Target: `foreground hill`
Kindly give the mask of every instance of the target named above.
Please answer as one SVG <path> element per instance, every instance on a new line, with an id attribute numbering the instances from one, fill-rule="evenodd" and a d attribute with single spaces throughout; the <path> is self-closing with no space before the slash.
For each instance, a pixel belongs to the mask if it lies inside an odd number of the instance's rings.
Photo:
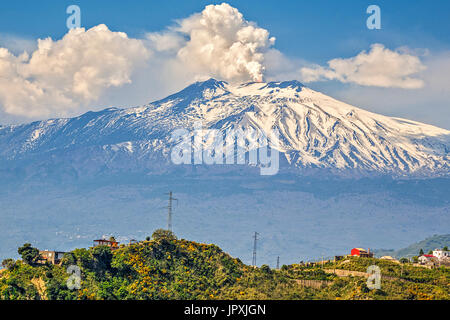
<path id="1" fill-rule="evenodd" d="M 113 251 L 109 247 L 103 246 L 87 249 L 77 249 L 65 255 L 61 265 L 30 265 L 22 261 L 4 261 L 8 269 L 0 273 L 0 299 L 7 299 L 170 299 L 449 299 L 448 280 L 450 276 L 450 269 L 444 268 L 432 270 L 406 265 L 402 267 L 398 264 L 376 259 L 350 258 L 344 261 L 310 265 L 296 264 L 283 267 L 279 270 L 274 270 L 265 265 L 255 268 L 244 264 L 238 259 L 234 259 L 216 246 L 176 239 L 172 234 L 162 230 L 155 232 L 152 239 L 125 246 Z M 381 289 L 369 290 L 364 273 L 368 266 L 376 263 L 381 269 L 382 277 Z M 69 290 L 67 286 L 68 275 L 65 270 L 73 264 L 81 268 L 81 288 L 77 290 Z M 349 270 L 349 276 L 338 276 L 335 270 Z"/>

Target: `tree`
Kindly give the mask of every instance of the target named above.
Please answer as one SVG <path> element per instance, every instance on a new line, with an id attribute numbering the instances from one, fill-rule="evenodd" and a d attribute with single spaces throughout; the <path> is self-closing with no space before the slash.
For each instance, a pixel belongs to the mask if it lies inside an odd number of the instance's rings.
<path id="1" fill-rule="evenodd" d="M 25 243 L 22 247 L 18 248 L 18 252 L 21 256 L 23 261 L 30 265 L 32 265 L 36 263 L 40 256 L 39 251 L 37 248 L 32 247 L 30 243 Z"/>
<path id="2" fill-rule="evenodd" d="M 433 250 L 429 250 L 428 253 L 428 254 L 432 255 L 430 254 L 433 254 Z"/>
<path id="3" fill-rule="evenodd" d="M 443 251 L 448 251 L 448 247 L 446 246 L 444 246 L 443 249 Z"/>
<path id="4" fill-rule="evenodd" d="M 424 255 L 424 252 L 422 248 L 421 248 L 419 252 L 419 255 Z"/>
<path id="5" fill-rule="evenodd" d="M 98 246 L 93 249 L 92 254 L 94 261 L 96 271 L 100 274 L 105 274 L 103 273 L 111 269 L 111 263 L 113 255 L 112 256 L 111 248 L 107 246 L 101 245 L 103 246 Z"/>
<path id="6" fill-rule="evenodd" d="M 266 274 L 271 274 L 272 272 L 270 268 L 267 264 L 263 264 L 260 268 L 261 271 Z"/>
<path id="7" fill-rule="evenodd" d="M 2 262 L 2 266 L 7 269 L 10 270 L 12 270 L 15 266 L 15 261 L 13 259 L 7 258 L 9 259 L 4 259 Z"/>
<path id="8" fill-rule="evenodd" d="M 398 261 L 401 263 L 407 263 L 410 261 L 406 258 L 402 258 Z"/>
<path id="9" fill-rule="evenodd" d="M 168 240 L 175 240 L 177 239 L 175 235 L 172 231 L 168 230 L 160 229 L 156 229 L 152 235 L 152 239 L 155 240 L 163 240 L 161 239 Z"/>

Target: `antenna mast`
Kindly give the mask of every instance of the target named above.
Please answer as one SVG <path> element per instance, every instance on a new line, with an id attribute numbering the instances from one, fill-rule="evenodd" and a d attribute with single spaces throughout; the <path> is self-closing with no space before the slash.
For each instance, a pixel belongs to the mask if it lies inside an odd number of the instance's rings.
<path id="1" fill-rule="evenodd" d="M 252 261 L 252 265 L 256 267 L 256 256 L 257 246 L 257 242 L 258 238 L 256 237 L 260 234 L 256 232 L 255 232 L 253 237 L 254 239 L 253 256 Z"/>
<path id="2" fill-rule="evenodd" d="M 178 204 L 178 199 L 174 198 L 173 199 L 172 192 L 171 190 L 168 194 L 169 196 L 169 203 L 167 209 L 168 207 L 168 230 L 171 231 L 172 231 L 172 219 L 173 207 L 173 203 L 172 205 L 173 200 L 177 201 Z"/>

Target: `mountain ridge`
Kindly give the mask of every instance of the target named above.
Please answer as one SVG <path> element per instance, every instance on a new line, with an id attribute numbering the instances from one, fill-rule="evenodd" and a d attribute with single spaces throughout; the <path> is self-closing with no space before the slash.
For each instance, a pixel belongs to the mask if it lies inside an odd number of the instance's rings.
<path id="1" fill-rule="evenodd" d="M 450 234 L 444 234 L 440 235 L 434 235 L 426 238 L 426 239 L 413 243 L 406 247 L 397 250 L 391 249 L 381 249 L 375 250 L 375 254 L 378 256 L 390 255 L 397 258 L 407 257 L 418 256 L 421 249 L 426 253 L 431 250 L 440 249 L 446 246 L 448 247 L 450 244 Z"/>

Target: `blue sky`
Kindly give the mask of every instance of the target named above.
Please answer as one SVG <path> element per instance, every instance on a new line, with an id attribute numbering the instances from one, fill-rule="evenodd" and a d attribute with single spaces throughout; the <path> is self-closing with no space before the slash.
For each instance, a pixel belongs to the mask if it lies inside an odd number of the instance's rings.
<path id="1" fill-rule="evenodd" d="M 450 7 L 449 1 L 325 1 L 248 1 L 226 1 L 241 12 L 246 20 L 256 22 L 258 27 L 268 30 L 276 39 L 273 47 L 290 60 L 326 67 L 329 60 L 337 58 L 350 58 L 370 49 L 371 44 L 379 43 L 390 50 L 405 47 L 419 57 L 429 72 L 424 75 L 425 87 L 414 90 L 363 85 L 333 80 L 310 82 L 308 86 L 345 101 L 387 115 L 404 117 L 433 124 L 450 129 L 450 96 L 441 80 L 432 85 L 428 78 L 449 80 L 444 74 L 436 74 L 439 65 L 444 65 L 443 70 L 448 70 L 450 63 L 450 24 L 448 18 Z M 224 1 L 104 1 L 100 0 L 74 1 L 56 1 L 42 0 L 5 2 L 0 3 L 0 47 L 5 47 L 16 54 L 39 38 L 51 37 L 55 40 L 61 39 L 66 33 L 67 5 L 76 4 L 81 7 L 81 25 L 87 29 L 105 23 L 111 31 L 123 31 L 131 38 L 144 38 L 147 33 L 163 31 L 177 19 L 183 19 L 195 13 L 201 12 L 208 4 L 219 4 Z M 178 87 L 173 86 L 164 90 L 142 90 L 131 97 L 127 96 L 127 90 L 119 89 L 111 93 L 121 105 L 145 103 Z M 376 3 L 381 9 L 381 30 L 369 30 L 366 26 L 366 7 Z M 14 122 L 43 117 L 38 115 L 31 117 L 0 111 L 0 123 Z M 105 104 L 112 103 L 110 99 L 100 99 L 89 102 L 89 108 L 101 107 Z M 73 109 L 74 113 L 84 110 Z M 48 115 L 58 116 L 57 112 Z"/>
<path id="2" fill-rule="evenodd" d="M 257 22 L 259 26 L 269 30 L 277 39 L 276 48 L 291 56 L 300 56 L 306 59 L 321 62 L 340 56 L 351 55 L 374 42 L 381 42 L 390 47 L 404 46 L 434 48 L 441 50 L 450 48 L 450 25 L 449 20 L 450 2 L 446 0 L 426 1 L 421 0 L 409 1 L 402 0 L 390 1 L 326 1 L 322 0 L 310 1 L 286 1 L 246 0 L 244 1 L 226 1 L 243 13 L 246 19 Z M 225 1 L 192 1 L 188 0 L 144 1 L 107 1 L 101 0 L 71 1 L 53 0 L 27 1 L 2 2 L 0 14 L 0 31 L 34 39 L 50 36 L 56 38 L 62 37 L 67 31 L 65 24 L 67 16 L 65 9 L 72 4 L 78 4 L 82 10 L 82 26 L 88 28 L 104 22 L 111 30 L 125 32 L 130 36 L 137 37 L 146 32 L 162 30 L 174 20 L 184 18 L 195 12 L 200 12 L 206 5 L 215 3 L 219 4 Z M 378 4 L 382 11 L 382 30 L 367 30 L 365 23 L 368 16 L 365 11 L 370 4 Z"/>

